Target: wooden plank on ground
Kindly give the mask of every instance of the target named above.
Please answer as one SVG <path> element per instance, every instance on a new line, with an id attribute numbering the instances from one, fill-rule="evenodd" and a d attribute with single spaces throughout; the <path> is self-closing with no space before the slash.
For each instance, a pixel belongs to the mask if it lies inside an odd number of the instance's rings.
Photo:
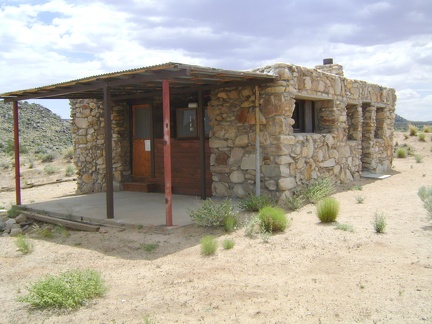
<path id="1" fill-rule="evenodd" d="M 21 212 L 24 214 L 29 218 L 49 223 L 62 225 L 62 226 L 73 229 L 87 231 L 91 232 L 95 232 L 99 231 L 100 227 L 100 226 L 83 223 L 79 222 L 71 221 L 46 215 L 34 214 L 36 213 Z"/>

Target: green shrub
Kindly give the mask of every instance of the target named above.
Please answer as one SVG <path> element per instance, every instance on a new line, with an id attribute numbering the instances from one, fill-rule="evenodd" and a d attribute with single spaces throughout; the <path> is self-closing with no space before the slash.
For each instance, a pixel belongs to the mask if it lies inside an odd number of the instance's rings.
<path id="1" fill-rule="evenodd" d="M 418 132 L 418 127 L 412 124 L 408 124 L 409 135 L 412 136 L 416 136 Z"/>
<path id="2" fill-rule="evenodd" d="M 364 202 L 365 198 L 364 196 L 359 195 L 355 197 L 356 199 L 357 204 L 362 204 Z"/>
<path id="3" fill-rule="evenodd" d="M 419 133 L 418 136 L 419 141 L 425 142 L 426 141 L 426 137 L 425 133 Z"/>
<path id="4" fill-rule="evenodd" d="M 41 161 L 46 163 L 47 162 L 53 162 L 55 158 L 55 154 L 51 152 L 43 154 L 40 157 Z"/>
<path id="5" fill-rule="evenodd" d="M 235 244 L 234 240 L 230 239 L 224 239 L 222 243 L 223 248 L 226 250 L 231 249 L 233 248 Z"/>
<path id="6" fill-rule="evenodd" d="M 373 224 L 375 232 L 378 233 L 384 233 L 386 226 L 387 225 L 385 215 L 377 212 L 376 211 Z"/>
<path id="7" fill-rule="evenodd" d="M 29 303 L 31 306 L 39 308 L 76 308 L 83 305 L 88 300 L 95 297 L 103 296 L 107 289 L 104 281 L 99 272 L 88 269 L 86 270 L 76 270 L 68 271 L 57 276 L 49 275 L 33 284 L 28 288 L 29 294 L 26 296 L 17 298 L 19 301 Z"/>
<path id="8" fill-rule="evenodd" d="M 236 213 L 230 213 L 225 216 L 223 220 L 223 226 L 226 232 L 231 232 L 235 230 L 237 228 L 238 224 L 238 218 Z"/>
<path id="9" fill-rule="evenodd" d="M 256 212 L 263 208 L 263 207 L 270 206 L 274 206 L 276 203 L 274 199 L 268 195 L 263 194 L 258 196 L 253 195 L 249 195 L 245 198 L 240 201 L 239 204 L 239 208 L 243 210 L 252 212 Z"/>
<path id="10" fill-rule="evenodd" d="M 283 203 L 288 209 L 294 211 L 299 209 L 303 206 L 305 201 L 305 198 L 302 193 L 294 192 L 293 194 L 285 199 Z"/>
<path id="11" fill-rule="evenodd" d="M 148 244 L 143 244 L 141 245 L 141 249 L 142 249 L 147 252 L 152 252 L 158 248 L 159 246 L 159 244 L 157 243 L 146 243 Z"/>
<path id="12" fill-rule="evenodd" d="M 423 202 L 428 199 L 431 198 L 432 198 L 432 186 L 423 186 L 418 189 L 418 195 Z"/>
<path id="13" fill-rule="evenodd" d="M 344 231 L 353 232 L 354 232 L 354 229 L 352 225 L 346 224 L 336 223 L 335 229 Z"/>
<path id="14" fill-rule="evenodd" d="M 364 188 L 360 185 L 353 185 L 350 189 L 350 190 L 355 191 L 360 191 Z"/>
<path id="15" fill-rule="evenodd" d="M 263 208 L 259 211 L 259 217 L 263 230 L 270 233 L 275 232 L 283 232 L 289 224 L 285 214 L 284 210 L 278 207 L 267 206 Z"/>
<path id="16" fill-rule="evenodd" d="M 33 251 L 33 247 L 30 241 L 24 236 L 20 234 L 21 235 L 18 235 L 16 239 L 15 244 L 17 246 L 17 250 L 21 252 L 23 254 L 27 254 Z"/>
<path id="17" fill-rule="evenodd" d="M 217 241 L 215 237 L 210 235 L 209 235 L 202 237 L 200 241 L 201 247 L 201 254 L 207 256 L 215 254 L 215 253 L 217 249 Z"/>
<path id="18" fill-rule="evenodd" d="M 418 154 L 416 154 L 414 155 L 416 163 L 422 163 L 423 161 L 423 156 Z"/>
<path id="19" fill-rule="evenodd" d="M 399 147 L 401 148 L 397 148 L 396 153 L 396 157 L 399 158 L 406 158 L 407 156 L 407 150 L 405 148 Z"/>
<path id="20" fill-rule="evenodd" d="M 314 182 L 310 183 L 306 189 L 305 194 L 306 198 L 312 203 L 316 203 L 322 199 L 329 196 L 334 193 L 336 189 L 335 186 L 335 180 L 329 177 L 327 178 L 323 178 L 319 179 Z"/>
<path id="21" fill-rule="evenodd" d="M 60 170 L 58 168 L 52 165 L 47 165 L 44 167 L 44 171 L 47 175 L 51 175 L 56 173 Z"/>
<path id="22" fill-rule="evenodd" d="M 21 211 L 19 207 L 20 206 L 14 205 L 7 211 L 7 214 L 9 218 L 14 218 L 18 216 L 19 214 L 20 216 Z"/>
<path id="23" fill-rule="evenodd" d="M 193 222 L 200 226 L 211 227 L 216 227 L 224 225 L 224 219 L 228 217 L 235 216 L 235 218 L 238 214 L 234 212 L 234 208 L 230 199 L 226 199 L 221 202 L 215 202 L 211 199 L 207 199 L 202 202 L 200 207 L 193 209 L 189 209 L 188 212 Z"/>
<path id="24" fill-rule="evenodd" d="M 423 132 L 426 133 L 431 133 L 432 131 L 432 127 L 429 125 L 424 125 L 423 128 Z"/>
<path id="25" fill-rule="evenodd" d="M 421 186 L 418 191 L 418 195 L 423 202 L 424 204 L 424 206 L 428 214 L 429 219 L 431 219 L 432 221 L 432 186 L 427 187 L 425 186 Z"/>
<path id="26" fill-rule="evenodd" d="M 74 167 L 72 165 L 68 165 L 66 168 L 65 173 L 66 176 L 72 176 L 75 172 Z"/>
<path id="27" fill-rule="evenodd" d="M 338 216 L 340 205 L 339 203 L 335 198 L 329 197 L 323 199 L 318 203 L 317 208 L 317 215 L 321 222 L 325 223 L 334 222 Z"/>
<path id="28" fill-rule="evenodd" d="M 261 224 L 260 219 L 258 215 L 254 215 L 246 222 L 245 227 L 245 235 L 250 238 L 252 238 L 261 231 Z"/>
<path id="29" fill-rule="evenodd" d="M 74 148 L 72 147 L 70 147 L 66 149 L 63 152 L 63 157 L 66 159 L 71 159 L 69 160 L 73 159 L 74 155 Z"/>

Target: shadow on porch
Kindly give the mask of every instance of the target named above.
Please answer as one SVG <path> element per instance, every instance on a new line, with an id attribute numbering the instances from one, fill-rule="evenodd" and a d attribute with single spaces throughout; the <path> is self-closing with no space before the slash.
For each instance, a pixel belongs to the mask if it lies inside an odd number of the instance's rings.
<path id="1" fill-rule="evenodd" d="M 69 220 L 101 225 L 114 226 L 165 226 L 166 222 L 165 205 L 165 195 L 162 193 L 153 193 L 131 192 L 122 191 L 114 193 L 114 219 L 106 219 L 106 193 L 96 193 L 69 197 L 65 197 L 43 202 L 34 203 L 22 205 L 31 212 L 46 214 L 51 216 Z M 195 196 L 179 195 L 173 195 L 172 199 L 173 207 L 173 227 L 182 226 L 193 224 L 187 212 L 189 208 L 194 208 L 201 198 Z"/>

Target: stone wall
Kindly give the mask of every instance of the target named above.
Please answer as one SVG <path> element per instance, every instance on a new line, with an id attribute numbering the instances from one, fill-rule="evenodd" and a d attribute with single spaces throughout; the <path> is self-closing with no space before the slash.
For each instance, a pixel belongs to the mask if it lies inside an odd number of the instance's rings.
<path id="1" fill-rule="evenodd" d="M 87 193 L 104 191 L 106 187 L 105 184 L 105 154 L 104 146 L 105 142 L 104 129 L 103 102 L 91 99 L 80 99 L 78 100 L 70 100 L 71 109 L 73 145 L 75 152 L 74 160 L 77 170 L 78 179 L 77 182 L 77 193 Z M 131 174 L 130 165 L 130 130 L 129 111 L 127 105 L 119 105 L 112 106 L 112 136 L 113 158 L 113 169 L 114 189 L 119 191 L 121 181 Z"/>
<path id="2" fill-rule="evenodd" d="M 262 86 L 258 90 L 260 113 L 260 142 L 262 150 L 260 157 L 261 179 L 261 191 L 278 198 L 289 195 L 297 188 L 317 178 L 331 176 L 339 182 L 348 182 L 360 177 L 363 168 L 373 172 L 383 172 L 391 167 L 393 148 L 394 109 L 396 98 L 394 90 L 360 81 L 346 79 L 338 66 L 333 68 L 338 74 L 286 64 L 277 64 L 254 70 L 258 72 L 278 75 L 278 80 L 274 84 Z M 256 94 L 253 87 L 241 87 L 213 91 L 208 109 L 212 129 L 210 137 L 211 157 L 211 170 L 213 177 L 212 191 L 214 196 L 233 196 L 242 197 L 254 192 L 256 168 L 255 163 L 256 152 L 255 143 L 255 119 L 254 114 Z M 317 122 L 314 133 L 294 133 L 292 116 L 296 99 L 310 100 L 314 102 Z M 325 65 L 326 71 L 332 71 L 332 67 Z"/>

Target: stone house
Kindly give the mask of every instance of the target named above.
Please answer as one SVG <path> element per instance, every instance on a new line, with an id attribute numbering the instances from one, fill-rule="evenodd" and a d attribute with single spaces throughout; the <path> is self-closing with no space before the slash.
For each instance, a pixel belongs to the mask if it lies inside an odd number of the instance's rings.
<path id="1" fill-rule="evenodd" d="M 242 197 L 255 192 L 266 193 L 278 198 L 290 195 L 295 189 L 321 177 L 334 177 L 337 182 L 345 183 L 360 178 L 362 172 L 383 173 L 391 168 L 393 156 L 393 136 L 396 96 L 394 90 L 370 83 L 345 78 L 341 66 L 325 60 L 324 64 L 311 68 L 281 63 L 270 65 L 247 72 L 220 70 L 202 67 L 182 65 L 193 71 L 200 71 L 200 77 L 180 79 L 184 87 L 170 93 L 169 116 L 163 115 L 164 98 L 159 91 L 138 92 L 135 84 L 134 95 L 117 93 L 112 103 L 112 177 L 115 190 L 154 191 L 164 193 L 167 137 L 164 128 L 170 128 L 170 161 L 173 193 L 193 195 L 227 197 Z M 106 158 L 104 149 L 106 134 L 104 123 L 104 101 L 100 98 L 83 99 L 86 93 L 69 96 L 70 101 L 76 165 L 78 172 L 78 193 L 106 191 Z M 174 69 L 174 62 L 157 68 L 166 72 Z M 217 79 L 217 85 L 210 83 L 210 79 Z M 146 71 L 155 72 L 151 67 Z M 153 83 L 147 87 L 156 87 Z M 169 126 L 165 121 L 169 117 Z M 229 75 L 229 80 L 222 79 Z"/>

